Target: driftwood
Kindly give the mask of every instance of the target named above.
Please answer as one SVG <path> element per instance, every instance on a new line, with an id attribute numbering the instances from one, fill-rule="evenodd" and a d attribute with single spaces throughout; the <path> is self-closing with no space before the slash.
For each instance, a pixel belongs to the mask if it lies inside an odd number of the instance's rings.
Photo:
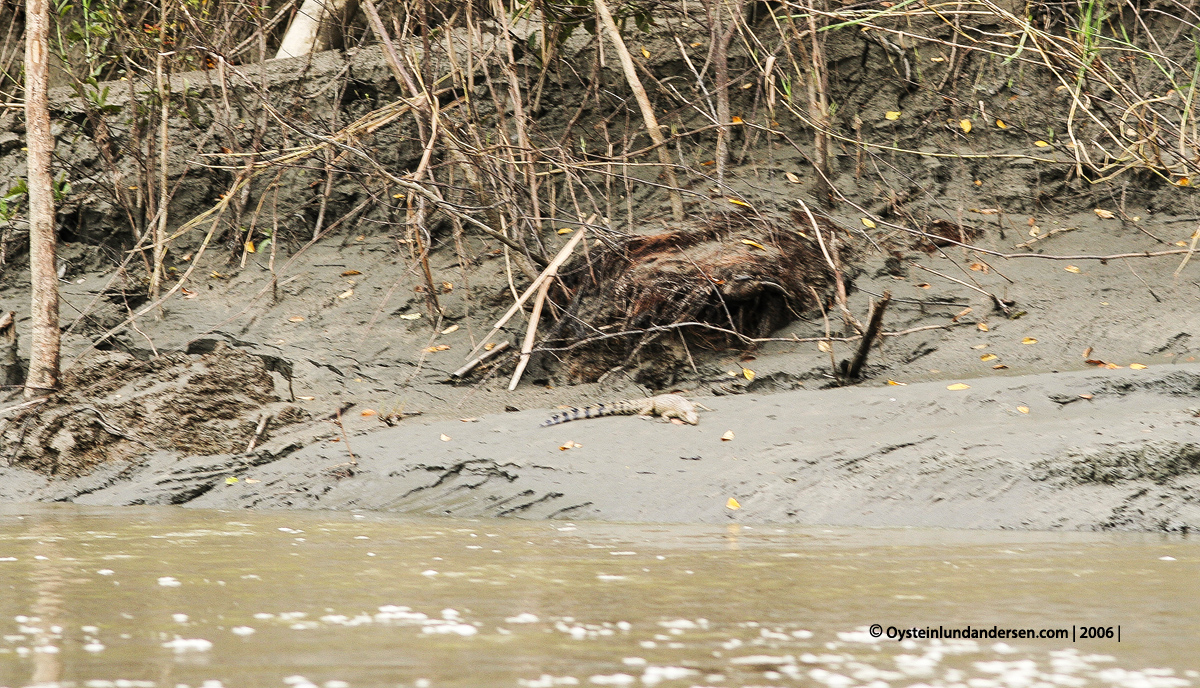
<path id="1" fill-rule="evenodd" d="M 454 380 L 462 377 L 479 365 L 508 349 L 510 342 L 506 340 L 494 346 L 491 350 L 490 350 L 473 359 L 452 373 L 450 377 Z"/>
<path id="2" fill-rule="evenodd" d="M 876 339 L 880 331 L 884 312 L 891 299 L 891 291 L 884 291 L 881 300 L 875 303 L 871 311 L 868 325 L 846 375 L 847 380 L 853 380 L 858 379 L 865 364 L 869 353 L 869 349 Z"/>

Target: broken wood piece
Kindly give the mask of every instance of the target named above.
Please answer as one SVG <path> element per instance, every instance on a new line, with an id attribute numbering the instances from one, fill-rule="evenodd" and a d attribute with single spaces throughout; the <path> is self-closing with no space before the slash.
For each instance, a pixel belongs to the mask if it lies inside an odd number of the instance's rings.
<path id="1" fill-rule="evenodd" d="M 265 430 L 268 423 L 272 416 L 268 413 L 264 412 L 261 417 L 254 433 L 245 451 L 247 453 L 252 452 Z"/>
<path id="2" fill-rule="evenodd" d="M 15 323 L 15 312 L 9 311 L 0 316 L 0 387 L 14 387 L 19 386 L 24 382 L 18 354 L 18 338 Z"/>
<path id="3" fill-rule="evenodd" d="M 497 322 L 488 334 L 467 356 L 468 358 L 477 354 L 486 344 L 508 321 L 523 305 L 534 292 L 544 283 L 556 274 L 558 269 L 569 257 L 574 248 L 585 235 L 587 225 L 594 220 L 594 214 L 586 220 L 575 234 L 563 247 L 551 262 L 509 309 Z"/>
<path id="4" fill-rule="evenodd" d="M 873 305 L 868 325 L 847 373 L 847 380 L 857 380 L 867 359 L 870 347 L 878 337 L 881 327 L 884 312 L 891 299 L 891 291 L 884 291 L 880 300 Z"/>
<path id="5" fill-rule="evenodd" d="M 528 363 L 536 335 L 537 327 L 548 290 L 553 281 L 552 279 L 542 280 L 533 308 L 518 364 L 508 387 L 509 391 L 515 390 Z"/>
<path id="6" fill-rule="evenodd" d="M 464 376 L 474 368 L 496 356 L 509 348 L 510 342 L 506 340 L 465 364 L 449 376 L 452 378 L 460 378 Z"/>

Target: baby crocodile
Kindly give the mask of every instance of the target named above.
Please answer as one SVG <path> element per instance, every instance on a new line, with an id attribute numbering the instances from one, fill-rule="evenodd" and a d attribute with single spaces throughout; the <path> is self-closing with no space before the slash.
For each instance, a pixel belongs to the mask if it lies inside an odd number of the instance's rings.
<path id="1" fill-rule="evenodd" d="M 648 398 L 590 405 L 579 408 L 570 408 L 555 414 L 540 426 L 544 427 L 580 419 L 614 415 L 632 415 L 647 416 L 658 415 L 665 419 L 677 418 L 684 422 L 694 425 L 698 424 L 699 417 L 696 404 L 678 394 L 665 394 Z"/>

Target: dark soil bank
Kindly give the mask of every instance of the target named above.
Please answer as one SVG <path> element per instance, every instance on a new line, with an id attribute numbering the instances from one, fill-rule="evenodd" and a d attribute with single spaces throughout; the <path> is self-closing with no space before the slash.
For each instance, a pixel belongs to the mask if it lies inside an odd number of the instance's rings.
<path id="1" fill-rule="evenodd" d="M 55 481 L 24 470 L 0 469 L 0 499 L 69 501 L 93 505 L 184 504 L 197 507 L 375 509 L 471 517 L 503 516 L 674 522 L 759 522 L 1032 529 L 1138 529 L 1186 532 L 1200 524 L 1200 402 L 1200 365 L 1186 365 L 1167 370 L 1080 372 L 970 381 L 969 390 L 949 390 L 944 382 L 706 399 L 710 407 L 696 427 L 619 416 L 542 428 L 545 411 L 485 415 L 479 419 L 414 422 L 341 441 L 323 441 L 304 448 L 270 446 L 258 454 L 180 458 L 164 453 L 136 463 L 109 464 L 84 477 Z"/>

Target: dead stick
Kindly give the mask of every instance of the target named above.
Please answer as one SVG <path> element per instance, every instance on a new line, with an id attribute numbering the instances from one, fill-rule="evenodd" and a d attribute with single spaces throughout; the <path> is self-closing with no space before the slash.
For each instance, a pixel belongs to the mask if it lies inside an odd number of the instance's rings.
<path id="1" fill-rule="evenodd" d="M 891 299 L 891 291 L 884 291 L 881 300 L 874 304 L 867 328 L 847 373 L 847 379 L 853 380 L 858 378 L 869 354 L 869 349 L 876 339 L 881 327 L 884 312 Z"/>
<path id="2" fill-rule="evenodd" d="M 245 452 L 246 453 L 252 452 L 263 433 L 271 417 L 271 414 L 264 412 L 249 443 Z"/>
<path id="3" fill-rule="evenodd" d="M 508 321 L 523 305 L 530 295 L 557 272 L 558 268 L 567 260 L 574 248 L 584 236 L 586 229 L 586 225 L 591 223 L 595 216 L 592 215 L 560 251 L 552 261 L 500 319 L 474 349 L 467 354 L 468 358 L 477 354 L 485 345 Z"/>
<path id="4" fill-rule="evenodd" d="M 450 378 L 461 378 L 474 368 L 509 348 L 510 344 L 507 340 L 496 345 L 495 347 L 472 360 L 451 374 Z"/>
<path id="5" fill-rule="evenodd" d="M 553 279 L 545 279 L 540 286 L 533 308 L 518 364 L 508 387 L 509 391 L 515 390 L 528 363 L 536 335 L 538 323 L 549 287 L 553 283 Z"/>

